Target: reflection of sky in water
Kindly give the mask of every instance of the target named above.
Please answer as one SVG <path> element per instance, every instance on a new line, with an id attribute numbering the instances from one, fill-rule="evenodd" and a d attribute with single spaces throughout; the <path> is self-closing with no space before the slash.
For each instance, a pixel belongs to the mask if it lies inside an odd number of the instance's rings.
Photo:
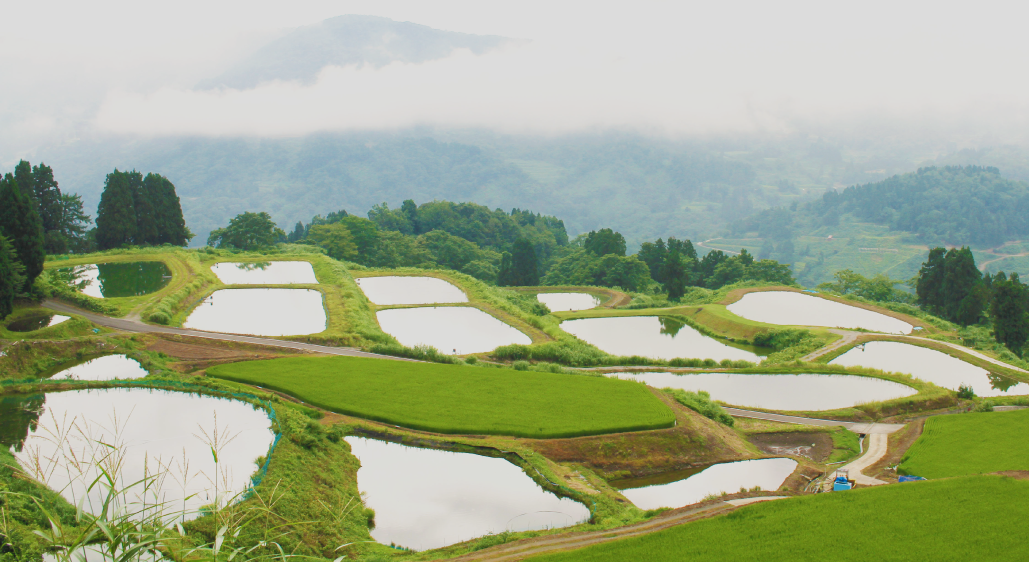
<path id="1" fill-rule="evenodd" d="M 249 485 L 249 477 L 256 471 L 255 458 L 266 454 L 273 438 L 267 414 L 244 402 L 173 392 L 142 389 L 106 389 L 48 393 L 36 429 L 31 432 L 17 458 L 27 471 L 35 464 L 32 459 L 42 459 L 41 474 L 32 473 L 74 504 L 85 494 L 86 485 L 100 474 L 95 468 L 69 476 L 65 469 L 70 464 L 64 459 L 108 459 L 100 465 L 109 466 L 122 461 L 121 483 L 126 486 L 143 478 L 147 464 L 152 475 L 161 465 L 168 468 L 158 496 L 167 503 L 167 511 L 195 512 L 200 506 L 214 502 L 214 487 L 210 480 L 217 478 L 225 499 L 239 493 Z M 210 447 L 200 438 L 201 428 L 210 434 L 215 430 L 215 411 L 218 431 L 235 437 L 219 453 L 220 465 L 216 474 Z M 102 496 L 96 489 L 88 494 L 85 509 L 91 512 L 99 508 Z M 120 445 L 121 456 L 106 457 L 110 451 L 99 443 Z M 188 476 L 183 476 L 183 458 L 188 459 Z M 139 501 L 135 494 L 141 488 L 133 488 L 132 501 Z M 154 497 L 149 495 L 145 498 L 152 504 Z"/>
<path id="2" fill-rule="evenodd" d="M 541 293 L 537 295 L 538 300 L 547 306 L 552 312 L 563 311 L 571 311 L 591 309 L 599 305 L 600 299 L 588 293 Z"/>
<path id="3" fill-rule="evenodd" d="M 908 323 L 880 313 L 805 294 L 787 291 L 767 291 L 746 294 L 738 301 L 727 306 L 728 310 L 739 316 L 755 321 L 779 325 L 797 325 L 835 327 L 855 329 L 859 328 L 873 331 L 898 334 L 909 334 L 913 327 Z"/>
<path id="4" fill-rule="evenodd" d="M 608 375 L 629 380 L 637 380 L 657 388 L 676 388 L 692 391 L 708 391 L 714 399 L 738 406 L 780 410 L 806 411 L 845 408 L 872 401 L 883 401 L 916 394 L 916 389 L 895 382 L 868 377 L 845 375 L 811 374 L 777 374 L 773 375 L 722 373 L 674 374 L 670 373 L 613 373 Z"/>
<path id="5" fill-rule="evenodd" d="M 376 315 L 383 331 L 393 336 L 402 344 L 409 347 L 427 345 L 447 354 L 464 354 L 491 351 L 499 346 L 511 344 L 531 344 L 531 338 L 513 327 L 474 307 L 425 307 L 381 310 Z"/>
<path id="6" fill-rule="evenodd" d="M 371 302 L 380 305 L 426 304 L 443 303 L 455 303 L 468 302 L 468 297 L 460 288 L 441 279 L 422 276 L 380 276 L 374 277 L 357 278 L 355 281 Z"/>
<path id="7" fill-rule="evenodd" d="M 691 327 L 680 323 L 652 316 L 636 316 L 581 319 L 565 321 L 560 325 L 563 330 L 611 354 L 621 356 L 640 356 L 661 359 L 688 358 L 723 360 L 722 359 L 759 361 L 760 357 L 754 352 L 727 345 L 713 338 L 707 337 Z"/>
<path id="8" fill-rule="evenodd" d="M 314 284 L 318 283 L 311 264 L 305 261 L 276 261 L 270 262 L 233 263 L 227 262 L 214 264 L 211 269 L 224 284 L 261 284 L 268 285 L 291 284 Z"/>
<path id="9" fill-rule="evenodd" d="M 8 324 L 7 329 L 13 332 L 27 332 L 41 329 L 57 325 L 65 321 L 70 319 L 70 317 L 61 315 L 41 315 L 21 319 Z"/>
<path id="10" fill-rule="evenodd" d="M 322 292 L 310 289 L 280 289 L 255 288 L 251 289 L 226 289 L 215 291 L 196 307 L 182 327 L 208 331 L 265 336 L 304 335 L 325 331 L 327 318 L 322 302 Z"/>
<path id="11" fill-rule="evenodd" d="M 392 543 L 419 550 L 437 548 L 485 535 L 510 530 L 520 531 L 568 526 L 588 519 L 590 515 L 586 506 L 572 500 L 558 497 L 542 489 L 518 467 L 500 458 L 416 448 L 363 438 L 347 437 L 353 453 L 362 463 L 357 477 L 359 490 L 366 495 L 367 506 L 376 511 L 376 527 L 370 534 L 383 545 Z"/>
<path id="12" fill-rule="evenodd" d="M 991 376 L 988 371 L 938 351 L 918 346 L 896 342 L 873 341 L 855 347 L 829 362 L 833 364 L 847 366 L 860 366 L 895 372 L 910 374 L 920 379 L 954 391 L 963 384 L 971 387 L 977 396 L 985 397 L 1029 394 L 1029 384 L 1017 382 L 1003 377 Z"/>
<path id="13" fill-rule="evenodd" d="M 50 378 L 54 379 L 95 380 L 93 381 L 121 379 L 125 380 L 145 377 L 148 373 L 138 362 L 123 355 L 110 355 L 96 358 L 60 371 Z"/>
<path id="14" fill-rule="evenodd" d="M 785 458 L 776 459 L 762 459 L 716 464 L 682 480 L 669 483 L 621 490 L 622 494 L 640 509 L 655 509 L 661 507 L 677 508 L 702 501 L 707 495 L 739 492 L 740 488 L 752 489 L 759 486 L 763 491 L 777 491 L 797 466 L 797 461 Z"/>
<path id="15" fill-rule="evenodd" d="M 70 283 L 78 287 L 83 294 L 97 298 L 112 298 L 144 295 L 158 291 L 169 283 L 171 279 L 170 271 L 164 263 L 159 261 L 144 261 L 140 262 L 123 262 L 85 265 L 58 269 L 59 273 L 67 278 Z"/>

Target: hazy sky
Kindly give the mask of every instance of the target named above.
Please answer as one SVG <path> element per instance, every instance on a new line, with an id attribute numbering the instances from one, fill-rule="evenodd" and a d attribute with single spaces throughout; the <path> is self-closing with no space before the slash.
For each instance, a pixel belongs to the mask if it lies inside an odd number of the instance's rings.
<path id="1" fill-rule="evenodd" d="M 807 126 L 843 126 L 873 119 L 969 128 L 974 131 L 1023 131 L 1029 117 L 1029 45 L 1023 28 L 1029 8 L 1019 2 L 644 2 L 324 1 L 295 1 L 59 2 L 37 0 L 4 6 L 5 29 L 0 36 L 0 104 L 1 150 L 8 155 L 37 143 L 96 131 L 134 134 L 299 135 L 314 131 L 395 128 L 422 125 L 489 127 L 508 132 L 557 133 L 609 128 L 633 129 L 671 135 L 789 130 Z M 449 58 L 419 65 L 395 64 L 382 68 L 326 68 L 315 85 L 275 83 L 244 91 L 194 92 L 193 84 L 216 75 L 266 41 L 296 27 L 344 14 L 378 15 L 446 30 L 530 39 L 522 46 L 479 56 L 457 51 Z"/>

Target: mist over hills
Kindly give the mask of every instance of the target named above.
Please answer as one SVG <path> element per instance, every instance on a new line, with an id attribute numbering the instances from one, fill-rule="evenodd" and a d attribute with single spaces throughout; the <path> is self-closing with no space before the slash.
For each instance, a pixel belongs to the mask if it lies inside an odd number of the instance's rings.
<path id="1" fill-rule="evenodd" d="M 400 22 L 381 17 L 357 15 L 346 15 L 328 19 L 314 25 L 301 27 L 265 45 L 245 59 L 227 69 L 220 76 L 198 83 L 200 89 L 222 87 L 240 89 L 252 88 L 263 82 L 278 80 L 312 83 L 325 66 L 369 65 L 377 68 L 393 62 L 420 63 L 444 58 L 452 54 L 455 49 L 466 49 L 477 55 L 485 53 L 519 41 L 503 37 L 478 35 L 445 31 L 409 22 Z"/>

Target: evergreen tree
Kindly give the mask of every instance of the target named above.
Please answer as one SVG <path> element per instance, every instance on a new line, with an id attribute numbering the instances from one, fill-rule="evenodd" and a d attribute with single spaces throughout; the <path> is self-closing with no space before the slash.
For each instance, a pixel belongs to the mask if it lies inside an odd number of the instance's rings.
<path id="1" fill-rule="evenodd" d="M 687 268 L 681 255 L 678 247 L 674 247 L 669 251 L 662 274 L 664 281 L 664 288 L 667 293 L 670 300 L 678 300 L 684 295 L 687 282 Z"/>
<path id="2" fill-rule="evenodd" d="M 136 221 L 136 229 L 132 239 L 133 244 L 140 246 L 158 244 L 159 234 L 156 215 L 150 194 L 145 191 L 143 183 L 143 178 L 141 173 L 134 170 L 130 172 L 124 172 L 129 183 L 133 201 L 133 208 Z"/>
<path id="3" fill-rule="evenodd" d="M 177 246 L 185 246 L 193 236 L 186 226 L 182 212 L 180 200 L 171 181 L 159 174 L 149 173 L 143 180 L 143 191 L 149 200 L 153 210 L 157 231 L 156 244 L 169 244 Z"/>
<path id="4" fill-rule="evenodd" d="M 7 237 L 0 235 L 0 320 L 6 318 L 13 310 L 14 299 L 25 284 L 24 266 L 19 260 L 13 244 Z"/>
<path id="5" fill-rule="evenodd" d="M 98 249 L 103 250 L 115 248 L 132 243 L 136 238 L 136 229 L 137 225 L 132 185 L 127 172 L 119 172 L 116 168 L 113 173 L 107 175 L 105 186 L 98 208 L 98 215 L 96 221 L 96 238 Z"/>
<path id="6" fill-rule="evenodd" d="M 21 160 L 15 168 L 14 177 L 23 194 L 32 202 L 34 208 L 38 210 L 38 204 L 36 197 L 34 181 L 31 164 L 25 160 Z"/>
<path id="7" fill-rule="evenodd" d="M 59 230 L 70 251 L 78 253 L 87 253 L 95 250 L 95 242 L 88 239 L 87 234 L 87 227 L 90 221 L 90 216 L 84 213 L 81 196 L 74 194 L 61 194 L 61 201 L 62 210 L 61 215 L 62 220 Z"/>
<path id="8" fill-rule="evenodd" d="M 1029 338 L 1029 291 L 1025 285 L 1020 282 L 1017 273 L 1012 273 L 1011 278 L 1004 278 L 1001 273 L 993 280 L 993 298 L 990 304 L 990 312 L 993 322 L 993 330 L 995 339 L 1020 356 L 1025 345 Z"/>
<path id="9" fill-rule="evenodd" d="M 300 221 L 298 221 L 295 226 L 294 230 L 287 235 L 287 241 L 290 243 L 295 243 L 305 238 L 307 231 L 304 227 L 304 224 Z"/>
<path id="10" fill-rule="evenodd" d="M 514 281 L 513 261 L 511 253 L 507 252 L 503 252 L 501 256 L 501 260 L 497 278 L 497 286 L 512 286 L 517 284 Z"/>
<path id="11" fill-rule="evenodd" d="M 32 168 L 32 175 L 34 183 L 34 190 L 45 238 L 45 246 L 47 253 L 56 254 L 67 253 L 68 247 L 68 241 L 61 231 L 63 220 L 62 194 L 54 177 L 52 168 L 42 163 Z"/>
<path id="12" fill-rule="evenodd" d="M 535 286 L 539 285 L 539 277 L 536 253 L 531 242 L 523 237 L 514 242 L 511 254 L 511 267 L 512 271 L 511 286 Z"/>
<path id="13" fill-rule="evenodd" d="M 945 275 L 945 264 L 946 250 L 940 246 L 930 250 L 926 261 L 922 264 L 917 277 L 916 292 L 918 304 L 931 313 L 939 313 L 943 307 L 944 299 L 943 287 Z"/>
<path id="14" fill-rule="evenodd" d="M 407 218 L 412 228 L 414 234 L 421 234 L 422 232 L 419 226 L 418 219 L 418 210 L 417 206 L 413 200 L 409 199 L 402 202 L 401 211 Z"/>
<path id="15" fill-rule="evenodd" d="M 648 242 L 643 243 L 637 257 L 647 265 L 651 275 L 652 279 L 660 283 L 664 283 L 664 268 L 668 255 L 668 251 L 663 240 L 659 238 L 656 242 L 652 243 Z M 670 238 L 669 243 L 671 244 L 674 238 Z"/>
<path id="16" fill-rule="evenodd" d="M 973 324 L 979 321 L 984 306 L 983 297 L 980 288 L 982 281 L 981 273 L 975 264 L 974 257 L 970 249 L 966 246 L 960 249 L 952 249 L 945 255 L 944 264 L 943 294 L 945 301 L 943 308 L 945 318 L 963 325 Z"/>
<path id="17" fill-rule="evenodd" d="M 5 236 L 9 239 L 24 269 L 25 280 L 19 291 L 28 292 L 35 280 L 43 270 L 43 265 L 45 260 L 44 237 L 41 221 L 30 198 L 20 189 L 14 176 L 9 173 L 0 182 L 0 235 Z"/>
<path id="18" fill-rule="evenodd" d="M 264 212 L 257 213 L 245 212 L 231 219 L 227 227 L 212 231 L 207 242 L 209 246 L 234 248 L 246 251 L 262 249 L 274 245 L 280 238 L 284 238 L 285 234 L 274 222 L 268 213 Z"/>
<path id="19" fill-rule="evenodd" d="M 610 254 L 621 256 L 625 256 L 626 248 L 626 243 L 623 236 L 609 228 L 605 228 L 598 231 L 592 231 L 587 234 L 584 246 L 590 252 L 598 256 L 602 256 Z"/>

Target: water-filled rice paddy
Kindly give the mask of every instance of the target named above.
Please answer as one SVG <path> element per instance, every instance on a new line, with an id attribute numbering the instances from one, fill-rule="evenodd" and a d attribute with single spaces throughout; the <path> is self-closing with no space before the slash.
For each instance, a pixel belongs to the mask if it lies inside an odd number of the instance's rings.
<path id="1" fill-rule="evenodd" d="M 98 298 L 113 298 L 145 295 L 158 291 L 171 281 L 171 272 L 162 261 L 141 261 L 92 264 L 58 269 L 59 273 L 86 295 Z"/>
<path id="2" fill-rule="evenodd" d="M 66 379 L 77 380 L 90 380 L 95 381 L 120 379 L 125 380 L 143 378 L 148 374 L 136 360 L 129 358 L 124 355 L 106 355 L 108 356 L 97 357 L 69 367 L 61 369 L 51 376 L 52 380 Z"/>
<path id="3" fill-rule="evenodd" d="M 763 374 L 717 373 L 677 374 L 664 372 L 646 373 L 611 373 L 606 375 L 627 380 L 636 380 L 657 388 L 676 388 L 691 391 L 708 391 L 713 399 L 736 406 L 789 411 L 810 411 L 846 408 L 869 402 L 883 401 L 917 394 L 914 388 L 895 382 L 876 378 L 850 375 L 818 374 Z"/>
<path id="4" fill-rule="evenodd" d="M 707 496 L 739 492 L 741 488 L 751 489 L 758 486 L 763 490 L 778 490 L 797 466 L 797 462 L 787 458 L 771 458 L 714 464 L 702 469 L 648 478 L 616 481 L 612 482 L 633 504 L 642 509 L 655 509 L 661 507 L 676 508 L 700 502 Z"/>
<path id="5" fill-rule="evenodd" d="M 408 347 L 429 346 L 447 354 L 465 354 L 491 351 L 500 346 L 512 344 L 528 345 L 532 342 L 531 338 L 522 332 L 483 311 L 473 307 L 421 307 L 417 308 L 390 309 L 377 312 L 377 318 L 383 331 L 389 334 Z"/>
<path id="6" fill-rule="evenodd" d="M 600 304 L 600 299 L 592 294 L 586 293 L 541 293 L 537 295 L 537 299 L 548 307 L 551 312 L 584 310 L 594 308 Z"/>
<path id="7" fill-rule="evenodd" d="M 830 364 L 849 366 L 860 366 L 908 374 L 941 387 L 956 390 L 963 384 L 971 387 L 977 396 L 987 397 L 1029 394 L 1029 384 L 1018 382 L 1012 379 L 992 375 L 986 370 L 955 358 L 942 352 L 918 346 L 898 342 L 872 341 L 855 347 L 831 361 Z"/>
<path id="8" fill-rule="evenodd" d="M 35 316 L 31 316 L 19 319 L 8 324 L 6 328 L 12 332 L 28 332 L 54 326 L 70 319 L 70 317 L 56 314 L 42 314 Z"/>
<path id="9" fill-rule="evenodd" d="M 818 326 L 858 329 L 897 334 L 909 334 L 913 328 L 911 324 L 884 314 L 805 294 L 787 291 L 748 292 L 739 301 L 728 305 L 727 309 L 737 315 L 747 319 L 768 324 Z"/>
<path id="10" fill-rule="evenodd" d="M 292 357 L 288 358 L 219 365 L 207 369 L 208 375 L 281 391 L 313 405 L 332 411 L 410 428 L 444 433 L 508 435 L 530 437 L 560 437 L 668 427 L 674 424 L 674 414 L 643 385 L 614 379 L 538 372 L 515 372 L 504 369 L 346 357 Z"/>
<path id="11" fill-rule="evenodd" d="M 273 285 L 300 284 L 317 284 L 318 282 L 311 263 L 304 261 L 273 261 L 271 262 L 249 262 L 241 263 L 223 262 L 213 265 L 211 269 L 224 284 L 250 284 Z"/>
<path id="12" fill-rule="evenodd" d="M 24 396 L 8 396 L 0 400 L 0 441 L 12 447 L 21 466 L 74 504 L 84 497 L 84 509 L 96 514 L 102 497 L 98 487 L 87 493 L 87 487 L 99 474 L 95 461 L 108 458 L 101 466 L 110 466 L 121 460 L 121 481 L 128 483 L 139 481 L 147 468 L 152 473 L 163 471 L 168 475 L 160 492 L 170 512 L 187 512 L 187 519 L 194 518 L 199 507 L 219 501 L 224 502 L 245 489 L 256 469 L 254 459 L 267 454 L 273 438 L 267 413 L 243 402 L 169 391 L 118 388 L 57 392 Z M 215 413 L 217 417 L 217 432 L 226 431 L 235 438 L 220 450 L 216 468 L 209 444 L 195 436 L 215 432 Z M 220 480 L 225 494 L 216 499 L 210 479 Z M 183 481 L 184 460 L 188 461 L 190 476 Z M 116 446 L 118 456 L 110 457 L 112 450 L 104 444 Z"/>
<path id="13" fill-rule="evenodd" d="M 738 509 L 728 516 L 707 519 L 640 536 L 529 559 L 535 562 L 622 562 L 627 561 L 678 562 L 683 560 L 777 562 L 821 560 L 864 562 L 869 560 L 940 561 L 987 560 L 1019 560 L 1024 549 L 1024 522 L 1029 516 L 1029 481 L 993 476 L 978 476 L 935 481 L 872 487 L 840 493 L 819 494 L 758 503 Z"/>
<path id="14" fill-rule="evenodd" d="M 722 360 L 726 359 L 735 360 L 761 361 L 757 348 L 742 346 L 732 346 L 702 334 L 691 327 L 671 319 L 653 316 L 635 316 L 579 319 L 566 321 L 560 325 L 563 330 L 613 355 L 624 356 L 640 356 L 658 359 L 691 358 Z"/>
<path id="15" fill-rule="evenodd" d="M 417 448 L 363 438 L 347 437 L 353 453 L 362 463 L 357 475 L 359 490 L 365 495 L 366 505 L 376 511 L 376 525 L 370 535 L 380 543 L 400 545 L 418 550 L 442 547 L 491 533 L 532 530 L 569 526 L 586 520 L 591 516 L 586 506 L 543 490 L 517 466 L 501 458 Z"/>
<path id="16" fill-rule="evenodd" d="M 457 303 L 468 302 L 468 297 L 460 288 L 444 280 L 432 277 L 422 276 L 380 276 L 374 277 L 357 278 L 355 281 L 371 302 L 380 305 L 403 305 L 445 303 Z"/>
<path id="17" fill-rule="evenodd" d="M 252 288 L 248 289 L 226 289 L 215 291 L 195 308 L 184 323 L 182 327 L 208 331 L 265 336 L 304 335 L 325 331 L 327 319 L 323 305 L 321 291 L 306 289 L 286 289 Z"/>

